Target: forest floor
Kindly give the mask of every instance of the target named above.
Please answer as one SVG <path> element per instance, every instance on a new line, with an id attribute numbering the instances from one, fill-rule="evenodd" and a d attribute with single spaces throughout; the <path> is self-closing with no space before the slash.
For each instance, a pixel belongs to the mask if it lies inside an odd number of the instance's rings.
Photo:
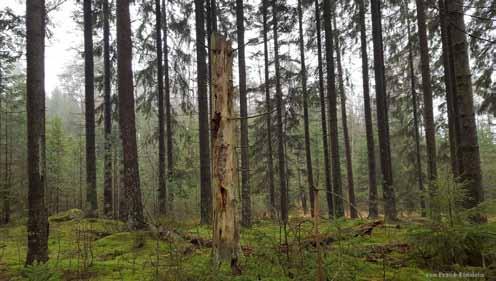
<path id="1" fill-rule="evenodd" d="M 103 219 L 79 219 L 79 210 L 72 210 L 50 218 L 49 263 L 45 266 L 24 267 L 26 248 L 26 228 L 22 223 L 0 227 L 0 280 L 141 280 L 207 281 L 240 280 L 316 280 L 318 250 L 317 252 L 312 220 L 308 218 L 292 218 L 287 228 L 287 245 L 285 241 L 284 230 L 276 223 L 268 221 L 257 222 L 251 229 L 242 229 L 241 238 L 242 255 L 240 259 L 241 275 L 233 277 L 229 265 L 224 264 L 219 268 L 213 267 L 211 261 L 211 228 L 191 223 L 163 222 L 163 226 L 151 227 L 150 231 L 128 232 L 122 223 Z M 435 227 L 420 219 L 410 220 L 388 225 L 380 220 L 338 220 L 332 222 L 321 220 L 319 226 L 321 244 L 322 270 L 328 280 L 344 281 L 349 280 L 451 280 L 456 273 L 456 280 L 495 280 L 496 276 L 496 251 L 492 252 L 487 239 L 496 238 L 496 221 L 492 220 L 486 225 L 468 228 Z"/>

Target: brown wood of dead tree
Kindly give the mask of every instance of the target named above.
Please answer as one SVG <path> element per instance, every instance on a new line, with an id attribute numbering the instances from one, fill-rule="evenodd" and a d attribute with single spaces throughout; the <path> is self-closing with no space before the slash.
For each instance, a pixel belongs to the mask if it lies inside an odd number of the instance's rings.
<path id="1" fill-rule="evenodd" d="M 238 264 L 240 250 L 239 217 L 237 203 L 236 185 L 237 181 L 236 137 L 236 121 L 233 117 L 233 98 L 234 94 L 232 74 L 233 52 L 231 42 L 217 33 L 213 33 L 211 37 L 212 65 L 212 82 L 214 109 L 211 123 L 213 148 L 213 198 L 214 202 L 213 219 L 213 245 L 214 261 L 217 266 L 223 261 L 229 261 L 234 274 L 241 274 Z"/>

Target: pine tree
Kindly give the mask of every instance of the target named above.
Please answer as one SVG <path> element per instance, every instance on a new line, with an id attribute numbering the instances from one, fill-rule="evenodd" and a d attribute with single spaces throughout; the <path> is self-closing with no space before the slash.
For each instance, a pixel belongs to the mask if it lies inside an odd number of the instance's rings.
<path id="1" fill-rule="evenodd" d="M 267 136 L 269 140 L 272 140 L 272 110 L 273 111 L 271 103 L 269 78 L 269 63 L 268 34 L 269 30 L 268 23 L 268 12 L 269 0 L 262 0 L 263 33 L 264 53 L 264 76 L 265 80 L 264 83 L 265 99 Z M 269 182 L 268 184 L 269 188 L 269 205 L 271 216 L 275 218 L 275 212 L 276 208 L 275 197 L 274 171 L 273 164 L 273 154 L 272 141 L 269 141 L 267 144 L 268 149 L 267 156 L 267 170 Z"/>
<path id="2" fill-rule="evenodd" d="M 119 96 L 119 121 L 123 151 L 124 181 L 125 198 L 128 206 L 127 219 L 129 229 L 143 229 L 146 225 L 144 220 L 140 184 L 135 121 L 135 111 L 133 83 L 131 27 L 129 8 L 129 0 L 117 0 L 117 36 L 118 58 L 118 74 Z"/>
<path id="3" fill-rule="evenodd" d="M 211 184 L 210 153 L 209 134 L 208 113 L 207 77 L 206 75 L 207 71 L 205 45 L 205 8 L 204 1 L 199 0 L 195 0 L 196 41 L 197 68 L 198 98 L 199 122 L 200 163 L 201 215 L 201 224 L 210 224 L 212 215 L 212 200 Z"/>
<path id="4" fill-rule="evenodd" d="M 95 135 L 95 113 L 94 90 L 94 73 L 93 50 L 93 40 L 92 36 L 93 30 L 93 16 L 91 0 L 84 0 L 84 46 L 85 68 L 85 126 L 86 148 L 86 161 L 87 193 L 86 198 L 87 202 L 86 210 L 88 216 L 93 217 L 97 215 L 96 175 Z"/>
<path id="5" fill-rule="evenodd" d="M 376 88 L 377 110 L 377 119 L 379 135 L 379 141 L 381 165 L 383 179 L 383 193 L 385 208 L 385 215 L 386 219 L 395 220 L 397 216 L 396 209 L 395 194 L 393 184 L 393 180 L 390 143 L 387 99 L 386 90 L 386 83 L 384 69 L 384 55 L 382 34 L 381 11 L 381 5 L 379 0 L 371 0 L 372 23 L 374 54 L 374 64 Z"/>
<path id="6" fill-rule="evenodd" d="M 159 137 L 158 156 L 159 160 L 158 167 L 159 171 L 158 182 L 158 189 L 159 193 L 158 196 L 159 214 L 167 214 L 167 195 L 165 157 L 166 148 L 165 145 L 164 110 L 164 90 L 163 69 L 162 60 L 163 56 L 162 51 L 162 30 L 163 26 L 161 22 L 162 18 L 160 4 L 160 0 L 155 0 L 155 17 L 156 21 L 155 24 L 157 68 L 157 88 L 158 96 L 157 94 L 158 104 L 158 139 Z"/>
<path id="7" fill-rule="evenodd" d="M 251 227 L 251 205 L 250 184 L 249 179 L 250 175 L 248 150 L 249 146 L 248 133 L 248 118 L 246 80 L 245 44 L 244 37 L 245 30 L 244 25 L 244 21 L 243 0 L 236 0 L 236 7 L 237 34 L 238 42 L 239 84 L 240 106 L 241 130 L 241 186 L 242 192 L 241 196 L 242 200 L 242 217 L 241 224 L 245 227 Z"/>
<path id="8" fill-rule="evenodd" d="M 423 94 L 424 126 L 426 140 L 427 154 L 427 165 L 428 169 L 429 185 L 432 192 L 435 187 L 434 181 L 436 180 L 437 176 L 436 144 L 435 133 L 435 129 L 433 107 L 432 85 L 431 76 L 430 59 L 426 25 L 425 4 L 425 0 L 416 0 L 417 10 L 417 18 L 420 53 L 422 85 Z"/>
<path id="9" fill-rule="evenodd" d="M 376 161 L 374 139 L 371 103 L 370 99 L 369 70 L 366 27 L 365 15 L 366 11 L 364 0 L 357 0 L 359 8 L 359 17 L 361 50 L 362 68 L 363 93 L 364 97 L 364 111 L 366 132 L 367 146 L 369 188 L 369 192 L 368 201 L 369 199 L 368 209 L 370 218 L 375 218 L 379 215 L 377 199 Z"/>
<path id="10" fill-rule="evenodd" d="M 104 169 L 104 215 L 110 218 L 113 214 L 113 203 L 112 180 L 112 115 L 111 92 L 111 73 L 110 50 L 110 29 L 109 24 L 110 12 L 108 0 L 103 0 L 103 17 L 104 15 L 103 32 L 104 58 L 104 122 L 105 144 Z"/>
<path id="11" fill-rule="evenodd" d="M 48 259 L 48 237 L 49 231 L 48 216 L 44 201 L 45 195 L 45 190 L 46 170 L 43 169 L 43 154 L 45 139 L 44 127 L 45 117 L 44 62 L 45 44 L 45 27 L 46 13 L 44 0 L 37 1 L 26 1 L 26 45 L 27 78 L 26 77 L 27 91 L 26 95 L 27 99 L 26 107 L 28 128 L 27 133 L 28 169 L 28 209 L 27 238 L 27 253 L 26 264 L 30 265 L 34 263 L 45 263 Z"/>
<path id="12" fill-rule="evenodd" d="M 305 49 L 303 31 L 303 12 L 301 0 L 298 0 L 298 7 L 299 37 L 300 58 L 301 70 L 301 82 L 303 98 L 304 122 L 304 127 L 305 149 L 306 160 L 307 178 L 311 211 L 312 217 L 314 214 L 314 206 L 315 200 L 314 193 L 315 185 L 314 187 L 312 162 L 309 123 L 308 102 L 307 81 L 307 73 L 305 61 Z"/>
<path id="13" fill-rule="evenodd" d="M 322 136 L 324 165 L 325 183 L 326 191 L 326 195 L 328 210 L 329 217 L 334 217 L 334 196 L 332 190 L 330 170 L 330 158 L 329 153 L 328 134 L 328 130 L 326 116 L 324 81 L 323 58 L 322 50 L 321 33 L 321 16 L 319 4 L 318 0 L 315 0 L 315 12 L 316 26 L 317 40 L 318 62 L 319 84 L 320 111 L 321 115 L 321 122 Z"/>
<path id="14" fill-rule="evenodd" d="M 351 218 L 358 218 L 354 187 L 352 156 L 350 134 L 349 136 L 348 126 L 346 104 L 346 95 L 344 83 L 342 62 L 341 55 L 341 50 L 339 38 L 336 31 L 336 39 L 335 37 L 336 45 L 336 49 L 335 47 L 336 54 L 338 77 L 339 83 L 339 87 L 341 106 L 341 118 L 343 130 L 346 164 L 347 177 L 348 191 L 349 208 Z M 335 30 L 337 31 L 336 17 L 333 18 Z"/>
<path id="15" fill-rule="evenodd" d="M 344 206 L 342 194 L 340 161 L 339 148 L 339 144 L 337 120 L 337 96 L 336 85 L 334 53 L 334 33 L 332 25 L 332 15 L 334 8 L 334 0 L 324 0 L 324 16 L 325 38 L 327 74 L 327 88 L 330 138 L 331 142 L 331 157 L 334 201 L 334 206 L 335 210 L 334 215 L 336 217 L 340 217 L 344 216 Z"/>
<path id="16" fill-rule="evenodd" d="M 460 179 L 464 184 L 467 191 L 467 195 L 463 203 L 464 208 L 472 208 L 476 206 L 484 200 L 481 177 L 480 157 L 474 107 L 474 102 L 467 38 L 466 38 L 463 6 L 456 2 L 449 1 L 446 6 L 448 13 L 449 31 L 448 35 L 451 39 L 450 50 L 453 58 L 453 62 L 455 95 L 454 101 L 458 110 L 455 114 L 455 121 L 461 130 L 457 131 L 459 141 L 457 147 L 459 157 L 458 164 L 460 175 Z M 479 217 L 473 217 L 476 222 L 485 218 Z"/>
<path id="17" fill-rule="evenodd" d="M 277 121 L 278 157 L 279 173 L 280 195 L 280 215 L 285 226 L 288 222 L 288 194 L 286 178 L 287 173 L 286 168 L 285 144 L 283 125 L 283 95 L 281 85 L 281 83 L 279 53 L 278 30 L 278 9 L 277 0 L 272 0 L 273 28 L 274 52 L 275 73 L 276 93 L 276 109 Z"/>

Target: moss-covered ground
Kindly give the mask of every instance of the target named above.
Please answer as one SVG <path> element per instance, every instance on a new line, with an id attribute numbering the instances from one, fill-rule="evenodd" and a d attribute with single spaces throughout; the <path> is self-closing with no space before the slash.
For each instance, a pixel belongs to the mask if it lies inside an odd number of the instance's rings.
<path id="1" fill-rule="evenodd" d="M 241 275 L 233 276 L 228 264 L 224 264 L 219 268 L 212 266 L 210 245 L 211 229 L 193 222 L 162 222 L 162 226 L 151 227 L 148 231 L 128 232 L 122 223 L 103 219 L 78 219 L 64 214 L 60 217 L 53 217 L 50 223 L 49 261 L 47 266 L 24 267 L 26 251 L 26 228 L 22 222 L 0 228 L 0 280 L 172 280 L 176 281 L 259 280 L 316 280 L 317 264 L 317 253 L 312 219 L 293 218 L 285 231 L 276 222 L 260 221 L 250 229 L 242 229 L 241 238 L 242 255 L 240 259 Z M 345 281 L 350 280 L 448 280 L 435 277 L 440 272 L 451 272 L 480 273 L 481 278 L 463 277 L 455 280 L 492 280 L 490 266 L 486 260 L 481 264 L 437 266 L 429 263 L 434 258 L 422 255 L 423 251 L 412 239 L 412 234 L 427 229 L 426 222 L 409 220 L 393 224 L 381 224 L 373 228 L 371 235 L 361 235 L 360 230 L 373 221 L 363 220 L 329 221 L 321 220 L 319 224 L 322 262 L 322 268 L 327 280 Z M 496 222 L 491 222 L 484 226 L 485 232 L 496 233 Z"/>

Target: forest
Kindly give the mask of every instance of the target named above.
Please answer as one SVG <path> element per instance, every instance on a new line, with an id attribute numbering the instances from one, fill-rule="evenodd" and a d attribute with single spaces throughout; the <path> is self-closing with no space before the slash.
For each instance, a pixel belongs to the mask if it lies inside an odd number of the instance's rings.
<path id="1" fill-rule="evenodd" d="M 189 281 L 236 281 L 473 280 L 496 280 L 496 0 L 27 0 L 0 0 L 0 281 L 120 280 Z"/>

